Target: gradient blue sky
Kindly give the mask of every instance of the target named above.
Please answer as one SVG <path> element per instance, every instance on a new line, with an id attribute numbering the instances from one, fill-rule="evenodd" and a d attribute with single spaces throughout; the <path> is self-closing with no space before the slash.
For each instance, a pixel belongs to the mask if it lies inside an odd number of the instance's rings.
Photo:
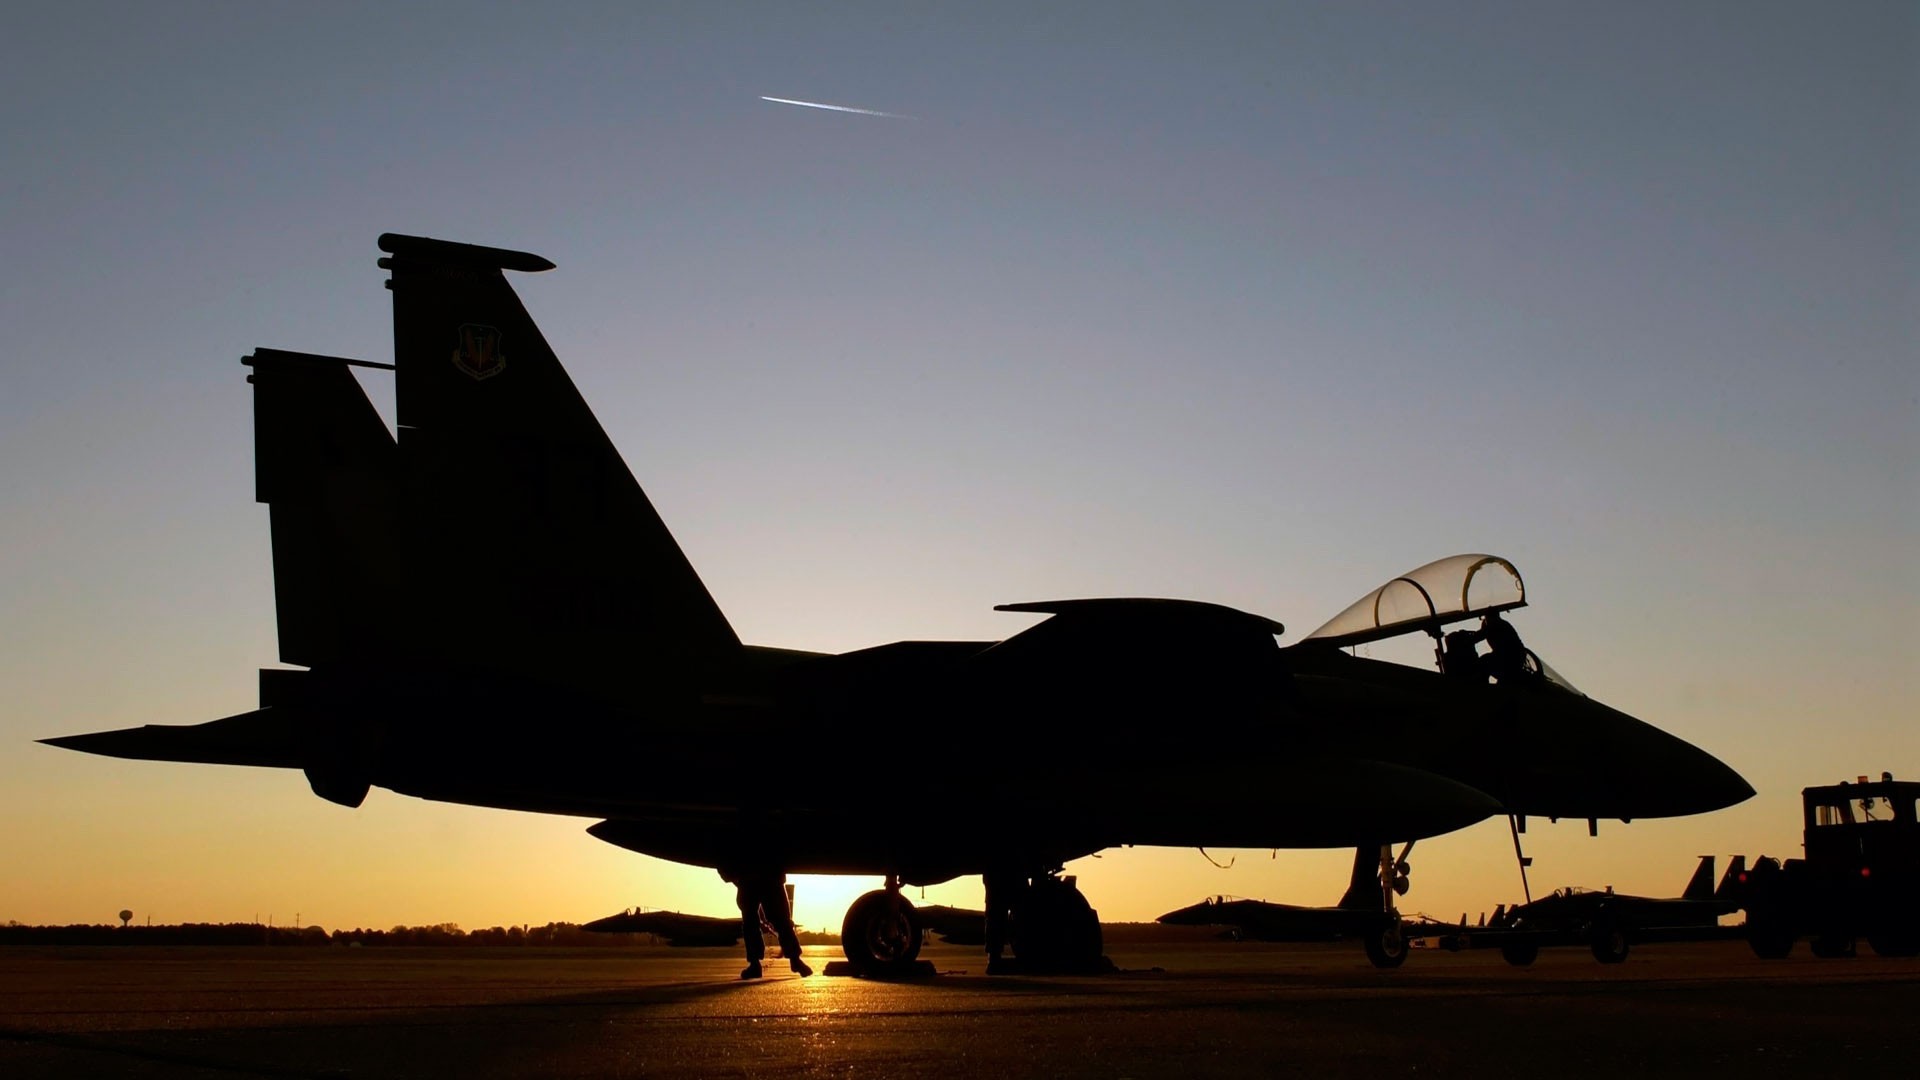
<path id="1" fill-rule="evenodd" d="M 1695 820 L 1535 830 L 1536 881 L 1675 892 L 1698 852 L 1791 852 L 1800 786 L 1884 769 L 1920 776 L 1920 446 L 1919 9 L 1908 3 L 1151 5 L 494 5 L 62 4 L 17 9 L 0 44 L 0 310 L 9 341 L 0 358 L 0 789 L 0 920 L 104 920 L 126 905 L 162 920 L 302 916 L 329 925 L 586 919 L 632 903 L 724 911 L 730 895 L 711 873 L 638 858 L 585 837 L 582 822 L 435 805 L 378 792 L 357 812 L 319 802 L 297 774 L 114 761 L 33 745 L 34 737 L 241 712 L 275 653 L 266 511 L 252 502 L 251 402 L 238 357 L 259 344 L 387 360 L 392 345 L 374 238 L 387 229 L 535 250 L 560 268 L 515 284 L 737 629 L 752 642 L 834 651 L 905 637 L 998 637 L 1028 625 L 994 603 L 1105 594 L 1190 596 L 1266 613 L 1304 633 L 1385 578 L 1445 553 L 1487 549 L 1517 562 L 1536 602 L 1515 625 L 1583 689 L 1721 754 L 1761 790 L 1746 806 Z M 1145 918 L 1213 892 L 1330 902 L 1343 882 L 1345 855 L 1248 853 L 1220 872 L 1191 852 L 1123 851 L 1075 866 L 1106 918 Z M 1515 881 L 1502 824 L 1428 844 L 1411 906 L 1450 914 L 1512 898 Z M 841 901 L 870 882 L 802 884 L 801 922 L 837 926 Z M 908 113 L 896 120 L 771 105 L 762 94 Z M 969 746 L 932 742 L 928 768 L 971 768 Z M 827 781 L 832 739 L 799 734 Z M 930 895 L 976 901 L 969 880 Z"/>

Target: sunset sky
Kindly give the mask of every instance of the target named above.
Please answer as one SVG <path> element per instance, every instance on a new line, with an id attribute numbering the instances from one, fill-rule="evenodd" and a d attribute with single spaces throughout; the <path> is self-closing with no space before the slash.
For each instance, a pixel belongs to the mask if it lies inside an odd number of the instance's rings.
<path id="1" fill-rule="evenodd" d="M 252 406 L 239 357 L 259 345 L 391 360 L 390 308 L 374 238 L 389 230 L 537 251 L 559 269 L 513 283 L 734 626 L 748 642 L 831 652 L 906 638 L 1003 638 L 1033 622 L 992 605 L 1070 596 L 1159 595 L 1219 602 L 1285 621 L 1292 641 L 1393 575 L 1454 551 L 1498 552 L 1524 573 L 1534 604 L 1513 619 L 1529 644 L 1585 691 L 1720 755 L 1760 791 L 1743 806 L 1695 819 L 1534 828 L 1535 889 L 1573 883 L 1672 895 L 1703 853 L 1796 853 L 1799 788 L 1868 773 L 1920 778 L 1920 9 L 1908 2 L 1740 3 L 952 4 L 943 13 L 895 4 L 42 4 L 15 9 L 0 43 L 0 688 L 0 922 L 299 919 L 330 927 L 583 921 L 635 904 L 721 914 L 732 896 L 712 871 L 645 859 L 587 837 L 587 821 L 427 803 L 378 790 L 356 811 L 317 800 L 298 773 L 104 759 L 34 744 L 48 735 L 218 718 L 256 705 L 256 669 L 276 662 L 266 509 L 253 501 Z M 1347 852 L 1223 852 L 1132 849 L 1070 866 L 1105 919 L 1144 919 L 1215 893 L 1328 904 L 1344 886 Z M 1422 844 L 1407 908 L 1442 915 L 1487 909 L 1519 892 L 1504 822 Z M 837 929 L 846 901 L 876 880 L 801 879 L 799 922 Z M 797 732 L 808 782 L 833 781 L 833 733 Z M 928 739 L 925 769 L 978 769 L 968 743 Z M 959 879 L 928 898 L 977 905 L 979 880 Z M 1205 718 L 1170 718 L 1171 737 L 1209 739 Z M 889 116 L 802 108 L 764 97 L 840 104 Z M 366 383 L 390 419 L 391 384 Z"/>

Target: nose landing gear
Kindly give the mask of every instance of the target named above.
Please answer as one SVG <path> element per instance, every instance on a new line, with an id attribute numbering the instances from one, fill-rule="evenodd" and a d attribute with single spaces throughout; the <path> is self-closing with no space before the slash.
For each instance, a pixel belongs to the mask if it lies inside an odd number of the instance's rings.
<path id="1" fill-rule="evenodd" d="M 1395 902 L 1397 897 L 1407 893 L 1410 886 L 1408 856 L 1414 843 L 1410 841 L 1403 848 L 1396 859 L 1390 844 L 1382 844 L 1378 852 L 1381 922 L 1376 928 L 1367 931 L 1363 939 L 1363 947 L 1370 962 L 1377 968 L 1392 969 L 1401 966 L 1408 957 L 1410 943 Z M 1365 857 L 1365 848 L 1356 853 L 1356 876 L 1359 872 L 1358 860 Z"/>

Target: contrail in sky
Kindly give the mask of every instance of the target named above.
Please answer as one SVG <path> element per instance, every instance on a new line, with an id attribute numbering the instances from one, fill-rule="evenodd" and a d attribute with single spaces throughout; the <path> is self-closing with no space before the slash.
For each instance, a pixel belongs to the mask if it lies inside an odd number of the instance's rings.
<path id="1" fill-rule="evenodd" d="M 908 116 L 876 110 L 768 96 L 762 95 L 759 100 L 776 103 L 846 113 L 878 117 L 912 119 Z"/>

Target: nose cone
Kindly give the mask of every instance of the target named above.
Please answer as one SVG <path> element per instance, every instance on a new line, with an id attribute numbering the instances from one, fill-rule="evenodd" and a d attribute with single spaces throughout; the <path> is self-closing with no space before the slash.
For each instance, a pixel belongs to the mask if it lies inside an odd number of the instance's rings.
<path id="1" fill-rule="evenodd" d="M 1716 757 L 1683 740 L 1661 733 L 1672 745 L 1671 753 L 1676 760 L 1668 788 L 1674 795 L 1671 808 L 1646 814 L 1641 816 L 1676 816 L 1714 811 L 1740 803 L 1753 796 L 1756 791 L 1737 772 Z"/>
<path id="2" fill-rule="evenodd" d="M 1704 750 L 1633 717 L 1588 698 L 1567 697 L 1524 712 L 1505 799 L 1512 812 L 1538 816 L 1634 819 L 1691 815 L 1725 808 L 1753 796 L 1754 790 L 1738 773 Z"/>

